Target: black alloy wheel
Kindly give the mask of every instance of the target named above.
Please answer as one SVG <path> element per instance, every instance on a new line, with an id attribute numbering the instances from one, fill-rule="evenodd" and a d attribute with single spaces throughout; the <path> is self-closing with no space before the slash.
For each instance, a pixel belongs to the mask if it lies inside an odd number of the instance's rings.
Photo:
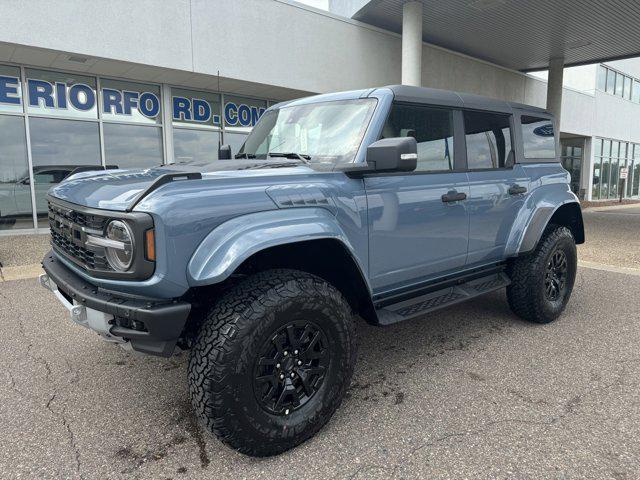
<path id="1" fill-rule="evenodd" d="M 545 287 L 545 293 L 548 300 L 555 301 L 561 296 L 566 286 L 566 281 L 568 273 L 568 264 L 566 255 L 564 251 L 558 248 L 551 256 L 546 266 L 544 283 Z"/>
<path id="2" fill-rule="evenodd" d="M 259 405 L 269 413 L 277 415 L 288 415 L 306 404 L 321 387 L 330 361 L 327 349 L 328 341 L 323 331 L 315 323 L 302 321 L 292 321 L 278 329 L 276 333 L 262 345 L 254 370 L 254 394 Z"/>

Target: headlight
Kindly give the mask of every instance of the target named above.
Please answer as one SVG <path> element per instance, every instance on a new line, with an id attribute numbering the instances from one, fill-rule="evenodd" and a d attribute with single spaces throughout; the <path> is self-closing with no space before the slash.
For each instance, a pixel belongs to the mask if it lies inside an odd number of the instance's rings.
<path id="1" fill-rule="evenodd" d="M 106 232 L 106 238 L 114 242 L 105 248 L 107 259 L 112 268 L 121 272 L 127 271 L 131 267 L 134 256 L 134 237 L 130 228 L 125 222 L 118 220 L 113 220 L 108 224 Z"/>

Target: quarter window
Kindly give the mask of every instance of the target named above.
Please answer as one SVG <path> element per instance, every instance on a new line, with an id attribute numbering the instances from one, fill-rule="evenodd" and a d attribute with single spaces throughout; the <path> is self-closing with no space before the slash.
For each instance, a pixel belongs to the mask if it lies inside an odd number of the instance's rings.
<path id="1" fill-rule="evenodd" d="M 480 169 L 503 168 L 512 164 L 513 160 L 511 138 L 510 115 L 466 111 L 464 115 L 466 144 L 467 150 L 467 161 L 469 169 Z"/>
<path id="2" fill-rule="evenodd" d="M 554 130 L 552 121 L 549 119 L 522 115 L 521 119 L 524 154 L 525 158 L 534 159 L 551 159 L 556 157 Z"/>
<path id="3" fill-rule="evenodd" d="M 414 137 L 418 143 L 417 148 L 418 158 L 416 171 L 441 171 L 452 170 L 454 165 L 453 148 L 453 111 L 447 109 L 407 105 L 394 105 L 383 131 L 382 138 L 405 137 Z"/>

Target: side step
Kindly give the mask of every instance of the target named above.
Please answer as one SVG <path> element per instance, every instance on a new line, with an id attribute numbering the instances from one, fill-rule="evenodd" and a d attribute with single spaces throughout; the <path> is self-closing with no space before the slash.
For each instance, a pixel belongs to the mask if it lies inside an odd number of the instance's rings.
<path id="1" fill-rule="evenodd" d="M 376 310 L 380 325 L 388 325 L 419 316 L 446 307 L 450 306 L 507 286 L 511 283 L 509 278 L 506 274 L 501 272 L 472 280 L 463 284 L 449 287 L 380 308 Z"/>

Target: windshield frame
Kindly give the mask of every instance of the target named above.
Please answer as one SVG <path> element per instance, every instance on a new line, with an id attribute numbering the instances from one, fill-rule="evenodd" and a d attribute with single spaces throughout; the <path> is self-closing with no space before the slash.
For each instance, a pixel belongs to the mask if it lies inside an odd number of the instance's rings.
<path id="1" fill-rule="evenodd" d="M 288 102 L 283 104 L 278 104 L 267 109 L 249 135 L 236 155 L 238 157 L 246 155 L 245 148 L 247 142 L 254 133 L 260 124 L 268 118 L 268 114 L 274 112 L 278 115 L 280 110 L 292 108 L 302 108 L 312 106 L 319 106 L 324 104 L 339 103 L 348 103 L 366 101 L 371 103 L 371 109 L 361 131 L 359 141 L 353 151 L 348 160 L 339 160 L 326 162 L 314 161 L 312 154 L 310 160 L 306 162 L 309 166 L 331 166 L 346 165 L 363 161 L 361 153 L 365 142 L 370 143 L 369 139 L 371 128 L 374 123 L 374 119 L 378 116 L 378 112 L 380 105 L 380 98 L 376 95 L 345 98 L 319 99 L 316 101 L 304 101 L 306 100 Z M 261 154 L 257 158 L 263 160 L 277 161 L 280 157 L 272 157 L 267 154 L 264 160 Z M 302 156 L 308 156 L 308 152 L 302 152 Z M 290 152 L 299 154 L 300 152 Z"/>

